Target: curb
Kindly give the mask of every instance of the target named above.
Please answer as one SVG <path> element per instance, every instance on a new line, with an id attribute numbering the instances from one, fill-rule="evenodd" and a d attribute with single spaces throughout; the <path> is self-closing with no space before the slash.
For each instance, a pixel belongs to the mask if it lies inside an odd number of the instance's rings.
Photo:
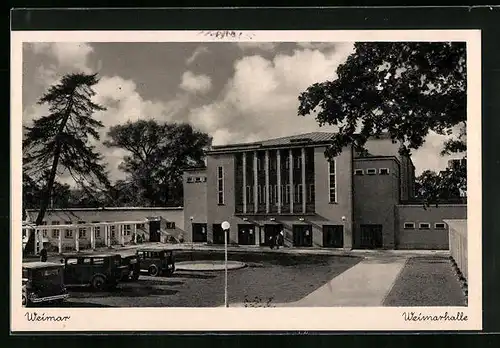
<path id="1" fill-rule="evenodd" d="M 468 284 L 467 280 L 459 268 L 458 265 L 452 256 L 449 256 L 449 259 L 452 266 L 452 268 L 457 277 L 463 292 L 465 299 L 465 304 L 467 307 L 468 303 Z"/>

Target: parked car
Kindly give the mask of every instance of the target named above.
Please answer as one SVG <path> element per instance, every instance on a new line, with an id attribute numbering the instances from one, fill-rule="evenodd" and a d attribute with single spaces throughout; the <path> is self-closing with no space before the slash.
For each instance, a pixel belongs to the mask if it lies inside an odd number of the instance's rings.
<path id="1" fill-rule="evenodd" d="M 27 262 L 22 264 L 22 302 L 23 306 L 29 306 L 33 304 L 44 303 L 57 303 L 62 302 L 69 296 L 63 280 L 63 266 L 57 263 L 45 262 Z"/>
<path id="2" fill-rule="evenodd" d="M 128 267 L 121 264 L 121 256 L 117 254 L 87 254 L 73 254 L 69 255 L 64 255 L 61 261 L 64 265 L 64 281 L 67 286 L 90 286 L 96 290 L 104 290 L 114 288 L 128 271 Z"/>
<path id="3" fill-rule="evenodd" d="M 133 254 L 133 255 L 122 256 L 122 264 L 123 266 L 127 266 L 127 269 L 123 275 L 122 280 L 123 281 L 131 280 L 135 281 L 138 280 L 140 273 L 140 267 L 139 258 L 137 254 Z"/>
<path id="4" fill-rule="evenodd" d="M 139 266 L 141 270 L 146 270 L 150 276 L 155 276 L 165 275 L 169 276 L 175 272 L 175 258 L 173 250 L 166 249 L 144 248 L 137 250 L 137 254 L 139 262 Z"/>

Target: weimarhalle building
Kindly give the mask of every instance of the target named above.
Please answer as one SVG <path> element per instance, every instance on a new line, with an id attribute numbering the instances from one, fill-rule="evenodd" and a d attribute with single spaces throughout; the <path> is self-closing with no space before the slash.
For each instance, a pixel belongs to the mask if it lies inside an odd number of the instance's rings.
<path id="1" fill-rule="evenodd" d="M 292 247 L 415 249 L 448 249 L 448 228 L 443 219 L 466 219 L 466 204 L 444 204 L 424 209 L 422 204 L 414 201 L 415 181 L 415 169 L 410 157 L 399 155 L 399 143 L 393 143 L 387 135 L 369 139 L 366 145 L 369 155 L 356 153 L 351 146 L 345 147 L 337 157 L 330 161 L 324 155 L 333 133 L 316 132 L 258 142 L 213 147 L 208 153 L 205 167 L 186 170 L 184 174 L 184 227 L 187 241 L 220 244 L 224 243 L 224 233 L 221 227 L 223 221 L 230 222 L 229 242 L 233 244 L 266 246 L 273 235 L 283 231 L 285 236 L 285 245 Z"/>

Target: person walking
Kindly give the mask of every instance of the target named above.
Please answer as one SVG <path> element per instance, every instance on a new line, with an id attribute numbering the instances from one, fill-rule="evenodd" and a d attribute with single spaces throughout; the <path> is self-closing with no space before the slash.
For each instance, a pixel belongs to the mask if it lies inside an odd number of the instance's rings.
<path id="1" fill-rule="evenodd" d="M 284 232 L 282 229 L 279 234 L 279 246 L 280 244 L 283 248 L 284 246 Z"/>
<path id="2" fill-rule="evenodd" d="M 269 239 L 269 243 L 270 249 L 274 249 L 274 240 L 273 236 L 270 236 Z"/>

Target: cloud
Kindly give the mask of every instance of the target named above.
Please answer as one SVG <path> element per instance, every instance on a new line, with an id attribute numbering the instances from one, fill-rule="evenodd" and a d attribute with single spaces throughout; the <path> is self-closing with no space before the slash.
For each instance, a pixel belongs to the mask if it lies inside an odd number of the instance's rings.
<path id="1" fill-rule="evenodd" d="M 327 50 L 334 49 L 336 48 L 338 44 L 334 42 L 297 42 L 297 46 L 301 48 L 312 49 Z"/>
<path id="2" fill-rule="evenodd" d="M 203 46 L 198 46 L 194 51 L 190 57 L 186 60 L 186 64 L 189 65 L 191 65 L 198 57 L 204 53 L 208 53 L 209 51 L 207 47 Z"/>
<path id="3" fill-rule="evenodd" d="M 48 55 L 56 59 L 59 68 L 65 68 L 78 69 L 82 72 L 88 73 L 89 71 L 88 62 L 89 56 L 94 50 L 90 44 L 86 43 L 60 42 L 55 43 L 31 43 L 30 46 L 34 53 Z"/>
<path id="4" fill-rule="evenodd" d="M 211 78 L 206 75 L 196 75 L 190 71 L 186 71 L 182 76 L 182 80 L 180 88 L 188 92 L 195 93 L 205 93 L 209 91 L 212 87 Z"/>
<path id="5" fill-rule="evenodd" d="M 313 83 L 336 78 L 336 67 L 343 62 L 352 51 L 353 44 L 338 44 L 333 52 L 329 53 L 308 49 L 296 50 L 290 54 L 278 54 L 271 61 L 258 55 L 246 56 L 235 62 L 234 67 L 235 73 L 225 87 L 220 98 L 213 102 L 191 110 L 189 116 L 189 121 L 201 129 L 213 135 L 215 145 L 239 142 L 253 141 L 319 130 L 330 131 L 326 127 L 320 128 L 313 117 L 297 117 L 298 101 L 298 95 Z"/>
<path id="6" fill-rule="evenodd" d="M 266 51 L 271 51 L 275 49 L 279 43 L 271 42 L 237 42 L 237 45 L 240 49 L 245 50 L 254 49 L 258 49 Z"/>

